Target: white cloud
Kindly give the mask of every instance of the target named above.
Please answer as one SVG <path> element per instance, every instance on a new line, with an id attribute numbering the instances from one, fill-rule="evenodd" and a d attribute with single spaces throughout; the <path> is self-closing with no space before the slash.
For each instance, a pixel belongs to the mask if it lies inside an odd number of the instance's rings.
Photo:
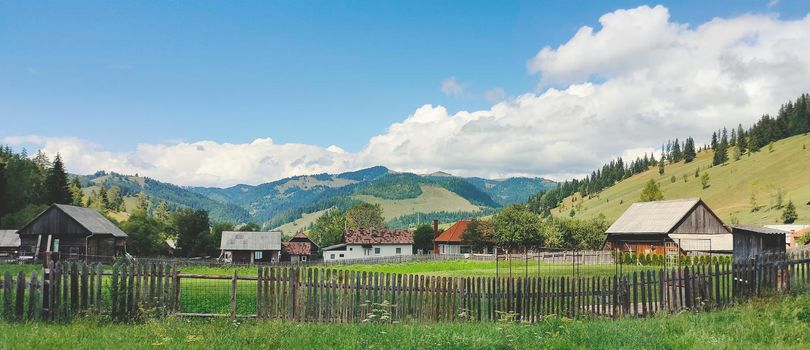
<path id="1" fill-rule="evenodd" d="M 459 96 L 463 95 L 468 84 L 464 84 L 460 82 L 453 76 L 452 76 L 442 81 L 441 86 L 441 90 L 445 95 L 452 96 Z"/>
<path id="2" fill-rule="evenodd" d="M 779 4 L 780 1 L 778 0 L 771 0 L 767 3 L 767 7 L 770 8 L 771 8 Z"/>
<path id="3" fill-rule="evenodd" d="M 643 7 L 604 14 L 599 20 L 600 28 L 581 27 L 569 41 L 555 48 L 545 46 L 526 64 L 530 73 L 539 76 L 540 86 L 556 86 L 506 99 L 485 110 L 450 113 L 443 106 L 424 105 L 402 121 L 391 125 L 383 134 L 372 137 L 360 152 L 347 152 L 336 146 L 324 147 L 299 144 L 276 144 L 267 138 L 244 144 L 222 144 L 208 141 L 142 145 L 130 152 L 108 152 L 99 147 L 74 138 L 6 138 L 3 143 L 28 142 L 42 144 L 48 153 L 62 152 L 71 171 L 85 173 L 103 169 L 142 174 L 185 185 L 230 185 L 238 183 L 259 183 L 296 174 L 345 171 L 373 165 L 384 165 L 400 171 L 428 172 L 443 170 L 454 174 L 498 177 L 516 175 L 537 175 L 560 179 L 587 173 L 616 156 L 631 157 L 656 150 L 669 138 L 693 136 L 698 144 L 705 144 L 712 130 L 741 123 L 748 126 L 762 114 L 776 112 L 781 104 L 807 91 L 810 73 L 810 41 L 810 15 L 799 20 L 782 20 L 772 15 L 745 15 L 727 19 L 717 18 L 695 27 L 671 21 L 666 7 Z M 465 86 L 452 77 L 443 83 L 442 90 L 449 94 L 463 94 Z"/>

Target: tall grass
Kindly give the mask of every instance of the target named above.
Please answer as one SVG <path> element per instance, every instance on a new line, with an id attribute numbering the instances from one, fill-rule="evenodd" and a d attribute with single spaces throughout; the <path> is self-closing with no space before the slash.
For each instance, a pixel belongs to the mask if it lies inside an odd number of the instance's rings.
<path id="1" fill-rule="evenodd" d="M 326 325 L 271 322 L 257 324 L 251 321 L 234 324 L 224 319 L 191 321 L 177 318 L 150 321 L 140 324 L 108 324 L 87 318 L 70 324 L 18 324 L 0 323 L 0 349 L 78 348 L 97 349 L 113 348 L 130 349 L 159 347 L 172 349 L 207 348 L 366 349 L 507 349 L 578 348 L 621 349 L 763 348 L 802 349 L 810 348 L 810 296 L 803 295 L 754 300 L 741 306 L 712 313 L 684 313 L 676 315 L 663 315 L 649 319 L 610 321 L 579 321 L 551 318 L 534 325 L 500 323 L 496 324 L 456 323 L 445 324 L 345 325 Z"/>

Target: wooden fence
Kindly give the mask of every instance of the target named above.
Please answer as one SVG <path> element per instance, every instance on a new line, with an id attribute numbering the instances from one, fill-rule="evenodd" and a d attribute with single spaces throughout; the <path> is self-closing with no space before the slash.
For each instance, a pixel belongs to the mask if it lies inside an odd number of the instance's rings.
<path id="1" fill-rule="evenodd" d="M 35 271 L 27 277 L 22 273 L 5 272 L 0 283 L 2 294 L 2 317 L 9 320 L 69 321 L 75 315 L 102 315 L 121 321 L 164 315 L 223 317 L 248 317 L 260 320 L 286 320 L 302 322 L 353 323 L 369 320 L 369 314 L 384 315 L 388 322 L 516 321 L 534 322 L 550 315 L 574 318 L 646 317 L 659 312 L 677 312 L 683 310 L 705 311 L 720 308 L 762 294 L 793 292 L 810 288 L 810 255 L 804 252 L 797 255 L 772 255 L 733 264 L 709 264 L 685 266 L 677 268 L 639 271 L 627 274 L 596 277 L 448 277 L 341 270 L 327 267 L 258 267 L 256 276 L 182 274 L 176 267 L 165 264 L 115 264 L 110 271 L 104 271 L 100 264 L 58 263 L 49 269 L 44 280 Z"/>

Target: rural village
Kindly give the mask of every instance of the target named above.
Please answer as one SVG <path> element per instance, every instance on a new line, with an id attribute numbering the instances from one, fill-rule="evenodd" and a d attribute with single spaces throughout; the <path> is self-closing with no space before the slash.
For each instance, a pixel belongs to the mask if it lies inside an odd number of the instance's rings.
<path id="1" fill-rule="evenodd" d="M 810 6 L 795 1 L 711 5 L 689 1 L 664 5 L 526 3 L 522 2 L 370 3 L 359 2 L 120 4 L 86 2 L 74 6 L 0 3 L 0 46 L 9 46 L 10 57 L 0 57 L 0 76 L 9 78 L 0 114 L 0 349 L 90 348 L 339 349 L 647 349 L 810 348 L 810 70 Z M 498 66 L 505 62 L 522 69 L 520 77 Z"/>

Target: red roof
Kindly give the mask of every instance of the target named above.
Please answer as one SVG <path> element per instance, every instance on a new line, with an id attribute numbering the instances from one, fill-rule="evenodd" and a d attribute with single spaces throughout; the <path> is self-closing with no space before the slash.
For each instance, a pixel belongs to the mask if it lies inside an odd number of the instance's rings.
<path id="1" fill-rule="evenodd" d="M 283 242 L 282 245 L 282 252 L 291 255 L 295 255 L 299 256 L 306 255 L 311 255 L 311 244 L 307 242 Z"/>
<path id="2" fill-rule="evenodd" d="M 412 232 L 405 230 L 375 229 L 362 229 L 358 230 L 346 230 L 344 233 L 344 242 L 347 244 L 413 244 L 413 236 Z"/>
<path id="3" fill-rule="evenodd" d="M 293 239 L 297 238 L 301 238 L 308 239 L 308 237 L 303 233 L 305 232 L 299 231 L 292 237 Z"/>
<path id="4" fill-rule="evenodd" d="M 454 224 L 450 227 L 444 231 L 437 237 L 433 241 L 440 242 L 445 242 L 458 243 L 462 242 L 462 234 L 467 228 L 470 221 L 468 220 L 461 220 Z"/>

